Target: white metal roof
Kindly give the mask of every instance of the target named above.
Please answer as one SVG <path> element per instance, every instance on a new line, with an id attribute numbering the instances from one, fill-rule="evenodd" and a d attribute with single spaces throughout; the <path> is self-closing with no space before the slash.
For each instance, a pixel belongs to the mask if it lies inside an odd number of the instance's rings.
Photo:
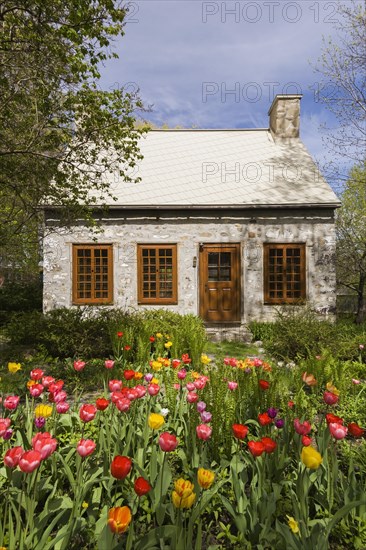
<path id="1" fill-rule="evenodd" d="M 141 183 L 127 183 L 111 174 L 112 193 L 118 200 L 109 202 L 110 206 L 118 207 L 189 206 L 264 206 L 339 205 L 339 201 L 335 194 L 319 172 L 314 162 L 300 139 L 274 140 L 269 130 L 152 130 L 140 139 L 140 148 L 143 158 L 132 174 L 141 177 Z"/>

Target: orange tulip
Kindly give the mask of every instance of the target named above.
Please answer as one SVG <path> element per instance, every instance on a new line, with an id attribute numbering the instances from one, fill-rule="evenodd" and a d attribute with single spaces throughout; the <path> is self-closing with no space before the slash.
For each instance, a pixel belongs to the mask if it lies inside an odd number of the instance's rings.
<path id="1" fill-rule="evenodd" d="M 132 518 L 131 511 L 127 505 L 122 507 L 116 507 L 109 510 L 108 515 L 108 525 L 113 533 L 119 534 L 123 533 L 127 530 Z"/>
<path id="2" fill-rule="evenodd" d="M 313 374 L 307 374 L 307 372 L 304 372 L 302 376 L 302 378 L 303 382 L 309 386 L 314 386 L 317 384 L 317 380 L 315 378 Z"/>

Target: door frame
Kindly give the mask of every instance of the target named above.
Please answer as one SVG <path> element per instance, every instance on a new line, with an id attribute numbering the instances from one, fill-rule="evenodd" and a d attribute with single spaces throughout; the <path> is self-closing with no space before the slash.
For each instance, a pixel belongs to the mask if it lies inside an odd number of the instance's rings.
<path id="1" fill-rule="evenodd" d="M 199 243 L 199 259 L 198 282 L 198 291 L 199 315 L 206 324 L 227 324 L 234 323 L 236 324 L 241 322 L 241 295 L 242 277 L 241 254 L 241 243 Z M 235 249 L 237 261 L 233 271 L 234 277 L 234 282 L 236 286 L 237 305 L 235 314 L 235 318 L 230 320 L 210 321 L 205 318 L 205 287 L 208 283 L 207 278 L 207 274 L 205 271 L 205 265 L 203 261 L 203 251 L 211 249 L 219 249 L 222 251 L 229 251 Z"/>

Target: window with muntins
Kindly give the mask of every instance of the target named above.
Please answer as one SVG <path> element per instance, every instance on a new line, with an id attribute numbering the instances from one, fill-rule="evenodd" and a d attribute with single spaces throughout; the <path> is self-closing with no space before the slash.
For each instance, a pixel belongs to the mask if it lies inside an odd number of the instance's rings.
<path id="1" fill-rule="evenodd" d="M 264 244 L 264 302 L 270 304 L 277 304 L 296 303 L 303 302 L 306 298 L 306 277 L 305 244 Z"/>
<path id="2" fill-rule="evenodd" d="M 104 304 L 113 302 L 113 249 L 112 245 L 83 245 L 73 245 L 73 303 L 78 304 Z"/>
<path id="3" fill-rule="evenodd" d="M 138 302 L 142 304 L 173 304 L 177 303 L 177 249 L 176 245 L 165 245 L 138 245 Z"/>

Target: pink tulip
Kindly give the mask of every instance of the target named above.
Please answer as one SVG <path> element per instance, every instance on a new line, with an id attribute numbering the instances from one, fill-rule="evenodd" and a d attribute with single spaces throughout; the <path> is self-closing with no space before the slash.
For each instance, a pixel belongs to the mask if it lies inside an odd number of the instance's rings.
<path id="1" fill-rule="evenodd" d="M 35 381 L 37 381 L 41 380 L 45 372 L 40 369 L 35 369 L 30 372 L 30 378 Z"/>
<path id="2" fill-rule="evenodd" d="M 8 410 L 15 410 L 19 404 L 20 398 L 19 396 L 9 396 L 5 398 L 3 404 L 4 408 Z"/>
<path id="3" fill-rule="evenodd" d="M 55 382 L 55 379 L 51 376 L 43 376 L 42 381 L 42 385 L 46 388 L 48 389 L 51 384 Z"/>
<path id="4" fill-rule="evenodd" d="M 8 418 L 0 418 L 0 437 L 4 437 L 2 436 L 5 434 L 9 427 L 11 423 L 11 420 Z"/>
<path id="5" fill-rule="evenodd" d="M 228 381 L 228 389 L 232 391 L 236 390 L 238 386 L 238 383 L 237 383 L 233 381 Z"/>
<path id="6" fill-rule="evenodd" d="M 23 453 L 19 460 L 18 464 L 20 469 L 24 472 L 29 473 L 33 472 L 37 468 L 38 468 L 41 462 L 42 458 L 40 452 L 35 450 L 30 450 Z"/>
<path id="7" fill-rule="evenodd" d="M 194 381 L 194 385 L 196 389 L 201 390 L 205 387 L 206 383 L 206 381 L 204 377 L 200 377 L 200 378 Z"/>
<path id="8" fill-rule="evenodd" d="M 203 411 L 200 415 L 201 420 L 203 423 L 207 423 L 211 422 L 212 418 L 212 414 L 211 413 L 207 411 Z"/>
<path id="9" fill-rule="evenodd" d="M 328 391 L 325 391 L 323 395 L 323 398 L 326 404 L 331 405 L 333 405 L 337 403 L 339 399 L 339 397 L 333 393 Z"/>
<path id="10" fill-rule="evenodd" d="M 262 360 L 258 358 L 254 358 L 253 363 L 255 367 L 259 367 L 263 365 L 263 361 Z"/>
<path id="11" fill-rule="evenodd" d="M 134 388 L 138 395 L 138 398 L 141 398 L 145 396 L 147 390 L 146 389 L 143 385 L 138 385 Z"/>
<path id="12" fill-rule="evenodd" d="M 64 382 L 61 380 L 57 380 L 59 381 L 51 382 L 48 387 L 49 392 L 54 393 L 61 391 L 64 385 Z"/>
<path id="13" fill-rule="evenodd" d="M 139 398 L 139 392 L 135 390 L 137 389 L 135 388 L 128 388 L 127 392 L 125 393 L 125 397 L 132 401 Z"/>
<path id="14" fill-rule="evenodd" d="M 144 378 L 147 382 L 151 382 L 151 381 L 153 378 L 154 377 L 152 373 L 147 373 L 144 377 Z"/>
<path id="15" fill-rule="evenodd" d="M 164 432 L 160 435 L 159 440 L 159 444 L 162 451 L 167 452 L 171 452 L 175 450 L 178 444 L 178 441 L 175 435 L 171 434 L 167 432 Z"/>
<path id="16" fill-rule="evenodd" d="M 57 446 L 57 440 L 53 438 L 43 438 L 35 441 L 33 448 L 35 451 L 39 451 L 41 455 L 41 459 L 44 460 L 47 458 L 56 450 Z"/>
<path id="17" fill-rule="evenodd" d="M 306 421 L 305 421 L 302 423 L 300 422 L 298 418 L 297 417 L 294 421 L 294 425 L 296 433 L 297 433 L 300 435 L 307 435 L 309 434 L 311 430 L 311 426 L 310 422 Z"/>
<path id="18" fill-rule="evenodd" d="M 237 366 L 237 362 L 238 362 L 236 358 L 230 358 L 229 363 L 230 366 L 235 367 Z"/>
<path id="19" fill-rule="evenodd" d="M 85 439 L 82 439 L 78 442 L 76 450 L 80 456 L 85 457 L 91 455 L 94 451 L 96 447 L 96 443 L 93 441 L 89 439 L 83 440 Z"/>
<path id="20" fill-rule="evenodd" d="M 52 401 L 56 403 L 59 403 L 66 400 L 67 399 L 67 395 L 66 391 L 62 390 L 60 390 L 55 393 L 49 394 L 52 395 Z"/>
<path id="21" fill-rule="evenodd" d="M 84 361 L 78 360 L 79 361 L 74 361 L 73 365 L 75 370 L 75 371 L 79 372 L 83 370 L 85 366 L 86 363 Z"/>
<path id="22" fill-rule="evenodd" d="M 334 438 L 338 440 L 342 439 L 346 437 L 348 431 L 347 427 L 337 423 L 330 423 L 328 426 L 331 434 Z"/>
<path id="23" fill-rule="evenodd" d="M 42 393 L 44 389 L 44 386 L 41 384 L 34 384 L 29 387 L 29 391 L 32 397 L 36 398 L 40 396 Z"/>
<path id="24" fill-rule="evenodd" d="M 160 390 L 160 386 L 158 384 L 151 383 L 148 387 L 148 392 L 150 396 L 154 396 L 158 394 Z"/>
<path id="25" fill-rule="evenodd" d="M 110 380 L 109 383 L 109 390 L 112 392 L 116 391 L 120 391 L 122 387 L 122 381 L 120 380 Z"/>
<path id="26" fill-rule="evenodd" d="M 204 401 L 199 401 L 196 406 L 198 412 L 201 413 L 204 411 L 205 411 L 207 405 L 206 404 Z"/>
<path id="27" fill-rule="evenodd" d="M 7 467 L 11 468 L 15 468 L 19 463 L 19 461 L 24 452 L 23 448 L 21 446 L 17 446 L 7 450 L 9 451 L 5 453 L 4 459 L 4 463 Z"/>
<path id="28" fill-rule="evenodd" d="M 82 421 L 86 423 L 87 422 L 89 422 L 93 420 L 97 412 L 97 409 L 95 405 L 91 404 L 83 404 L 80 408 L 79 412 L 79 416 Z"/>
<path id="29" fill-rule="evenodd" d="M 4 436 L 2 436 L 4 440 L 8 440 L 11 439 L 13 433 L 13 429 L 9 429 L 2 435 Z"/>
<path id="30" fill-rule="evenodd" d="M 178 371 L 177 374 L 178 379 L 181 380 L 185 379 L 187 375 L 187 373 L 186 369 L 182 369 Z"/>
<path id="31" fill-rule="evenodd" d="M 117 408 L 120 412 L 125 412 L 129 410 L 131 403 L 131 402 L 128 398 L 124 397 L 122 397 L 115 402 L 115 404 Z"/>
<path id="32" fill-rule="evenodd" d="M 104 365 L 106 369 L 112 369 L 114 366 L 115 362 L 112 360 L 105 360 Z"/>
<path id="33" fill-rule="evenodd" d="M 186 387 L 189 392 L 195 390 L 196 388 L 195 384 L 191 382 L 190 382 L 186 384 Z"/>
<path id="34" fill-rule="evenodd" d="M 66 413 L 69 410 L 70 406 L 66 401 L 62 401 L 56 404 L 56 409 L 57 413 L 62 414 Z"/>
<path id="35" fill-rule="evenodd" d="M 201 424 L 196 427 L 196 429 L 197 437 L 202 440 L 208 440 L 211 436 L 212 432 L 212 428 L 206 424 Z"/>
<path id="36" fill-rule="evenodd" d="M 191 391 L 187 394 L 186 398 L 189 403 L 193 403 L 197 402 L 198 398 L 198 394 L 192 391 Z"/>

